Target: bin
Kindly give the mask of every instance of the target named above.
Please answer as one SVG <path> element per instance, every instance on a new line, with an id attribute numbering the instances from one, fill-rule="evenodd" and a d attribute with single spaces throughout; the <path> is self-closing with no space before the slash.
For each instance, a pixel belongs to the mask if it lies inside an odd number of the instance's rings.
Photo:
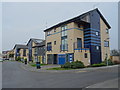
<path id="1" fill-rule="evenodd" d="M 40 66 L 40 62 L 36 62 L 36 66 L 38 70 L 39 69 L 42 68 Z"/>

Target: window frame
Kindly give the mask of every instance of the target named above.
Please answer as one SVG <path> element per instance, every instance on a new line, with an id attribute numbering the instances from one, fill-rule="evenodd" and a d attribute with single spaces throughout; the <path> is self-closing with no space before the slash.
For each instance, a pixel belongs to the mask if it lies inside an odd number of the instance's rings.
<path id="1" fill-rule="evenodd" d="M 109 41 L 104 40 L 104 47 L 109 47 Z M 107 45 L 106 46 L 106 44 L 107 44 Z"/>
<path id="2" fill-rule="evenodd" d="M 84 58 L 88 58 L 88 54 L 86 53 L 84 53 Z"/>

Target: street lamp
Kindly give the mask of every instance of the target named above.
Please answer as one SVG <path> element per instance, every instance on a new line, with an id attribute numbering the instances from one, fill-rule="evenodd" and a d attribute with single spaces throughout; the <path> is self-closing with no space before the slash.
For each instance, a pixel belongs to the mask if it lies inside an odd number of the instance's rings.
<path id="1" fill-rule="evenodd" d="M 36 66 L 38 70 L 39 69 L 42 67 L 40 67 L 40 63 L 38 59 L 37 47 L 36 49 L 35 47 L 36 51 L 34 55 L 35 55 Z"/>

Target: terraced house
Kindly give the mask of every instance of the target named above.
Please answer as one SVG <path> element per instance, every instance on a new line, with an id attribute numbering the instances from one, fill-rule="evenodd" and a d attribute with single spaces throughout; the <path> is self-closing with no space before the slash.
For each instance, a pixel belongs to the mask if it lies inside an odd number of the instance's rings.
<path id="1" fill-rule="evenodd" d="M 46 39 L 46 45 L 47 49 L 46 54 L 46 63 L 51 64 L 63 64 L 67 62 L 71 62 L 76 61 L 76 60 L 81 61 L 86 65 L 95 64 L 95 63 L 99 63 L 110 57 L 109 38 L 109 30 L 111 27 L 98 9 L 94 9 L 81 15 L 68 20 L 60 23 L 44 30 Z"/>

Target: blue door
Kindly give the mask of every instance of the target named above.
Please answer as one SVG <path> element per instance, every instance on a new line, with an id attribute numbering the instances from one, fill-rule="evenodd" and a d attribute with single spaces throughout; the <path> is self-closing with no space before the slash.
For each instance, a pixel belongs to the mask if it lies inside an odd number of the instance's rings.
<path id="1" fill-rule="evenodd" d="M 58 64 L 60 64 L 61 65 L 66 63 L 66 54 L 58 54 Z"/>

